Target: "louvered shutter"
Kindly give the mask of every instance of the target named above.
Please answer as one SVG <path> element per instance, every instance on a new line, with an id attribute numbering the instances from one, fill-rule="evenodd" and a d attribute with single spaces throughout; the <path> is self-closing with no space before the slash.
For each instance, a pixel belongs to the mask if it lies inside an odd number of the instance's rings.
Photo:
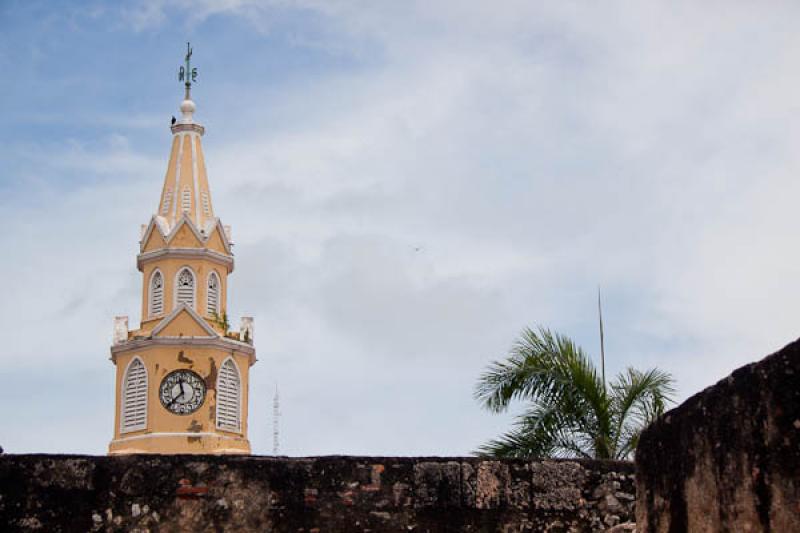
<path id="1" fill-rule="evenodd" d="M 165 192 L 163 201 L 162 210 L 162 215 L 167 215 L 169 211 L 171 198 L 171 192 L 172 192 L 170 188 L 167 188 Z"/>
<path id="2" fill-rule="evenodd" d="M 137 356 L 128 366 L 126 370 L 122 390 L 122 402 L 121 400 L 122 411 L 120 432 L 122 433 L 146 429 L 147 407 L 147 373 L 143 362 Z"/>
<path id="3" fill-rule="evenodd" d="M 241 382 L 238 370 L 235 363 L 232 359 L 227 359 L 223 364 L 218 375 L 217 386 L 217 418 L 216 422 L 217 428 L 237 432 L 241 430 L 240 412 L 241 394 Z"/>
<path id="4" fill-rule="evenodd" d="M 182 211 L 187 212 L 191 211 L 191 194 L 190 189 L 187 187 L 182 190 Z"/>
<path id="5" fill-rule="evenodd" d="M 219 310 L 218 306 L 219 298 L 219 282 L 216 273 L 212 272 L 208 279 L 207 302 L 207 314 L 211 316 L 218 314 Z"/>
<path id="6" fill-rule="evenodd" d="M 179 273 L 177 280 L 177 303 L 187 303 L 190 307 L 194 307 L 194 277 L 191 271 L 186 268 Z"/>
<path id="7" fill-rule="evenodd" d="M 153 276 L 151 281 L 150 310 L 150 316 L 156 316 L 163 313 L 163 278 L 161 272 L 156 272 Z"/>

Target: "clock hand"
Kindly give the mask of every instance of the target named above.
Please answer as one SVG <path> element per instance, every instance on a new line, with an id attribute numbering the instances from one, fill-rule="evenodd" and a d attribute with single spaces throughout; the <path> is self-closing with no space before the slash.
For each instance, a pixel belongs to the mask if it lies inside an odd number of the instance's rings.
<path id="1" fill-rule="evenodd" d="M 183 396 L 183 381 L 179 381 L 180 387 L 180 393 L 174 397 L 172 399 L 169 403 L 168 406 L 170 406 L 176 402 L 177 400 Z"/>
<path id="2" fill-rule="evenodd" d="M 172 405 L 179 397 L 180 399 L 181 394 L 180 394 L 176 396 L 167 404 L 168 407 Z"/>

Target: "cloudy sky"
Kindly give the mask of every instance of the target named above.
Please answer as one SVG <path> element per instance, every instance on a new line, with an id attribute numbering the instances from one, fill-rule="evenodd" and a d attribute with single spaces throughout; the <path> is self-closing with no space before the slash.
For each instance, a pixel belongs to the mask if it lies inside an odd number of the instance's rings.
<path id="1" fill-rule="evenodd" d="M 169 120 L 182 98 L 176 72 L 190 39 L 200 77 L 194 92 L 217 214 L 233 228 L 238 267 L 231 279 L 230 314 L 255 316 L 259 363 L 252 368 L 250 432 L 254 453 L 271 453 L 271 401 L 277 383 L 282 397 L 281 452 L 287 454 L 466 454 L 507 427 L 510 417 L 485 414 L 471 397 L 476 378 L 490 361 L 503 356 L 523 327 L 542 324 L 574 337 L 594 357 L 598 352 L 596 294 L 602 286 L 609 368 L 661 366 L 675 375 L 681 400 L 746 364 L 781 347 L 800 334 L 799 172 L 800 148 L 800 6 L 790 2 L 541 2 L 519 1 L 195 0 L 56 2 L 4 0 L 0 6 L 0 207 L 6 230 L 0 234 L 2 295 L 0 302 L 0 443 L 7 451 L 104 453 L 112 435 L 114 366 L 108 359 L 112 316 L 128 314 L 138 324 L 141 278 L 135 267 L 139 229 L 156 209 L 170 144 Z"/>

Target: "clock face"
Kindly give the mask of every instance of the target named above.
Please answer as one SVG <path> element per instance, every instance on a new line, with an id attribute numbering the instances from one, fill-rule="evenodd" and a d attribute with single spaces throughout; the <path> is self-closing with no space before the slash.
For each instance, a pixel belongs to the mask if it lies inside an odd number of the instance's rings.
<path id="1" fill-rule="evenodd" d="M 177 370 L 168 374 L 162 381 L 160 387 L 160 399 L 163 406 L 168 410 L 179 415 L 187 415 L 196 411 L 204 402 L 206 391 L 205 381 L 196 373 L 189 370 Z"/>

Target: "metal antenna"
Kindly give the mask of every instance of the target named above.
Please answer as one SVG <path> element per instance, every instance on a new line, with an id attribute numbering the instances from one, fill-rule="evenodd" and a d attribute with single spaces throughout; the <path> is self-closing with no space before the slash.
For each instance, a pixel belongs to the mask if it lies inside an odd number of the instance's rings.
<path id="1" fill-rule="evenodd" d="M 273 402 L 273 455 L 276 456 L 279 454 L 279 429 L 280 407 L 279 393 L 278 388 L 276 383 L 276 387 Z"/>
<path id="2" fill-rule="evenodd" d="M 605 359 L 604 348 L 604 332 L 602 315 L 600 287 L 598 285 L 598 307 L 599 321 L 600 341 L 601 363 L 601 370 L 603 386 L 604 392 L 606 389 Z"/>

